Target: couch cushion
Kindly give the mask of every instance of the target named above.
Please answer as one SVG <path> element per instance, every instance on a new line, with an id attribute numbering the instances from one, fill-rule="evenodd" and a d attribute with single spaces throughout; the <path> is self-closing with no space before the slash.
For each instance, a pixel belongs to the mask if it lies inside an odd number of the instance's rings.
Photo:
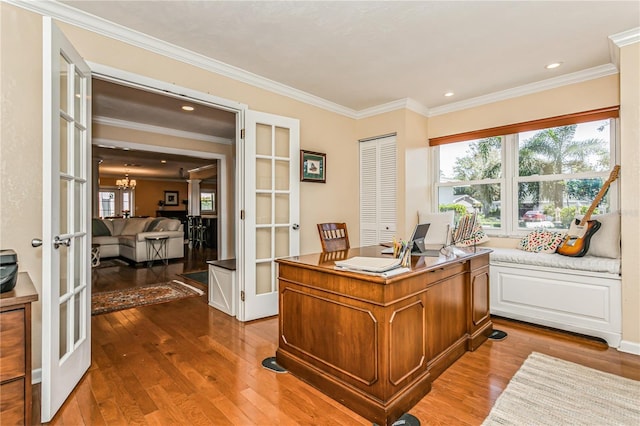
<path id="1" fill-rule="evenodd" d="M 555 253 L 557 248 L 562 242 L 564 239 L 565 234 L 561 232 L 554 232 L 543 229 L 539 229 L 531 232 L 522 239 L 520 241 L 517 248 L 525 251 L 539 253 Z"/>
<path id="2" fill-rule="evenodd" d="M 116 236 L 121 235 L 122 231 L 124 227 L 127 222 L 127 219 L 124 219 L 121 218 L 117 219 L 111 219 L 107 220 L 111 223 L 112 228 L 111 233 L 111 235 Z"/>
<path id="3" fill-rule="evenodd" d="M 102 246 L 105 245 L 115 245 L 119 244 L 119 237 L 117 236 L 94 236 L 92 239 L 92 244 L 98 244 Z"/>
<path id="4" fill-rule="evenodd" d="M 110 236 L 111 234 L 111 229 L 106 225 L 104 220 L 96 218 L 92 218 L 92 236 Z"/>
<path id="5" fill-rule="evenodd" d="M 152 232 L 156 231 L 162 221 L 166 219 L 167 218 L 160 217 L 156 218 L 155 218 L 148 222 L 147 226 L 144 232 Z"/>
<path id="6" fill-rule="evenodd" d="M 150 218 L 130 218 L 132 219 L 127 219 L 123 229 L 120 235 L 135 235 L 144 231 L 148 223 L 154 219 Z"/>

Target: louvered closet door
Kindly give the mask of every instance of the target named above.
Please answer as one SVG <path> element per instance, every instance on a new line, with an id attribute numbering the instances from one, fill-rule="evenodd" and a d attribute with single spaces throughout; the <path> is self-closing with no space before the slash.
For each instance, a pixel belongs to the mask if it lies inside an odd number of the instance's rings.
<path id="1" fill-rule="evenodd" d="M 360 246 L 374 245 L 383 242 L 391 241 L 396 234 L 396 193 L 397 189 L 396 168 L 396 136 L 391 136 L 382 138 L 360 142 Z"/>

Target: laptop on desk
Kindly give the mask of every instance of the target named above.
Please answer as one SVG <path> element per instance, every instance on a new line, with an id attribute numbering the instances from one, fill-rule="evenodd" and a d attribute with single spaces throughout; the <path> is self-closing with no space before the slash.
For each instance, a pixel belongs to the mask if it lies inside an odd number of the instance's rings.
<path id="1" fill-rule="evenodd" d="M 417 224 L 409 243 L 411 248 L 411 254 L 415 256 L 440 257 L 442 248 L 446 246 L 446 241 L 439 243 L 425 243 L 425 238 L 431 225 L 430 223 Z"/>

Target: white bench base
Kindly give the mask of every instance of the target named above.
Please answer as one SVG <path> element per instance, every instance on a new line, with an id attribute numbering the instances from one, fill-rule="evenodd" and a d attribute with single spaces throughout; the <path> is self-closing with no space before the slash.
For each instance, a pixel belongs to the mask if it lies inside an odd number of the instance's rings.
<path id="1" fill-rule="evenodd" d="M 611 347 L 618 348 L 621 340 L 621 278 L 618 274 L 556 268 L 491 260 L 490 265 L 490 310 L 493 315 L 524 321 L 604 339 Z"/>

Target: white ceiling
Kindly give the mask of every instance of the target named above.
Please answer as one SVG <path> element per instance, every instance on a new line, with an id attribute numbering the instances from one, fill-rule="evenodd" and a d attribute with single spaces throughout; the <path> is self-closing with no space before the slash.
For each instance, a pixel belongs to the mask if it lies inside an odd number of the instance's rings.
<path id="1" fill-rule="evenodd" d="M 640 1 L 256 1 L 62 1 L 73 7 L 180 47 L 357 111 L 409 97 L 428 109 L 612 63 L 608 37 L 640 26 Z M 564 63 L 559 69 L 548 70 L 543 67 L 554 60 Z M 456 94 L 450 98 L 442 97 L 449 90 Z"/>

